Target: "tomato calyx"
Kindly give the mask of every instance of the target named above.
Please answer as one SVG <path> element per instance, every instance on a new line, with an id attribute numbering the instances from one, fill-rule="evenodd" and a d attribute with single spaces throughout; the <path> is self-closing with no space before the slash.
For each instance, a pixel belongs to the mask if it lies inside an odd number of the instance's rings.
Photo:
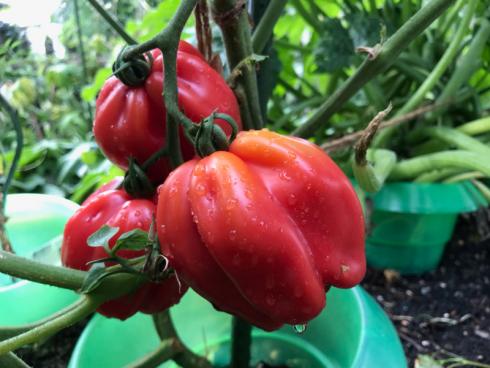
<path id="1" fill-rule="evenodd" d="M 197 154 L 201 157 L 205 157 L 217 151 L 228 151 L 229 146 L 236 137 L 238 130 L 237 124 L 230 115 L 214 112 L 211 115 L 205 118 L 198 124 L 192 125 L 186 132 L 187 136 L 194 146 Z M 220 126 L 214 123 L 215 119 L 221 119 L 228 123 L 232 127 L 232 132 L 229 138 Z"/>
<path id="2" fill-rule="evenodd" d="M 161 252 L 153 221 L 150 231 L 146 232 L 140 229 L 135 229 L 124 233 L 119 236 L 114 246 L 110 249 L 109 242 L 113 236 L 118 233 L 119 228 L 104 225 L 87 239 L 87 245 L 94 247 L 103 247 L 109 256 L 88 262 L 88 264 L 92 266 L 79 292 L 88 293 L 94 290 L 101 284 L 102 280 L 111 275 L 119 273 L 124 273 L 133 274 L 144 278 L 148 281 L 157 283 L 165 280 L 174 274 L 174 270 L 169 267 L 169 261 Z M 145 250 L 146 254 L 140 257 L 128 259 L 119 256 L 118 252 L 124 250 Z M 105 267 L 107 261 L 114 264 L 113 266 Z"/>
<path id="3" fill-rule="evenodd" d="M 126 59 L 127 51 L 132 46 L 125 46 L 120 52 L 112 67 L 113 74 L 124 84 L 131 87 L 136 87 L 144 84 L 151 71 L 153 60 L 151 53 L 148 53 L 144 55 L 140 54 L 130 59 Z"/>
<path id="4" fill-rule="evenodd" d="M 129 163 L 128 170 L 125 175 L 122 185 L 125 191 L 133 197 L 136 198 L 149 198 L 153 196 L 155 192 L 155 188 L 142 167 L 138 164 L 134 158 L 131 157 L 128 159 Z"/>

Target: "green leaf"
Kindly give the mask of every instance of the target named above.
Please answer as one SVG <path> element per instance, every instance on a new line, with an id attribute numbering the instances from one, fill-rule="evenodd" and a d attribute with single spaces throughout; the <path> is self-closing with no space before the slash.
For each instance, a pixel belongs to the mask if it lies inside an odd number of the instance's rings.
<path id="1" fill-rule="evenodd" d="M 367 46 L 371 47 L 375 45 L 380 42 L 381 22 L 379 18 L 372 16 L 367 16 L 360 12 L 358 13 L 353 13 L 349 14 L 346 18 L 350 25 L 348 31 L 352 40 L 354 47 Z"/>
<path id="2" fill-rule="evenodd" d="M 101 281 L 106 275 L 106 271 L 105 267 L 101 264 L 94 264 L 94 266 L 89 270 L 88 274 L 84 280 L 82 285 L 80 289 L 80 292 L 85 294 L 93 291 L 96 287 L 100 285 Z"/>
<path id="3" fill-rule="evenodd" d="M 81 94 L 82 98 L 86 101 L 90 101 L 94 100 L 97 94 L 102 87 L 105 81 L 111 76 L 112 72 L 111 68 L 103 68 L 98 70 L 95 76 L 92 84 L 83 88 Z"/>
<path id="4" fill-rule="evenodd" d="M 104 248 L 107 248 L 110 240 L 119 231 L 119 227 L 111 227 L 107 225 L 103 225 L 103 226 L 87 238 L 87 245 L 94 247 L 104 246 Z"/>
<path id="5" fill-rule="evenodd" d="M 350 66 L 352 58 L 355 53 L 353 42 L 347 30 L 342 25 L 339 19 L 327 19 L 323 24 L 324 31 L 320 36 L 315 48 L 314 53 L 315 60 L 318 67 L 318 71 L 331 73 L 346 67 Z"/>
<path id="6" fill-rule="evenodd" d="M 151 243 L 148 237 L 148 233 L 140 229 L 134 229 L 124 233 L 118 238 L 114 247 L 112 250 L 114 254 L 115 253 L 120 250 L 140 250 L 144 249 Z"/>

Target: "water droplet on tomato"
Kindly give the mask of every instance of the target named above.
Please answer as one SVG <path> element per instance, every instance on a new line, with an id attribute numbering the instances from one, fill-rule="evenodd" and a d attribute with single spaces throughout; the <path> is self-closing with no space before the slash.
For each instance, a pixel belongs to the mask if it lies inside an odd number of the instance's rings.
<path id="1" fill-rule="evenodd" d="M 291 177 L 287 171 L 281 171 L 279 174 L 279 178 L 285 181 L 290 181 L 291 179 Z"/>
<path id="2" fill-rule="evenodd" d="M 166 226 L 167 225 L 163 224 L 161 225 L 160 226 L 160 231 L 162 234 L 166 234 Z"/>
<path id="3" fill-rule="evenodd" d="M 202 165 L 198 165 L 200 164 L 196 165 L 193 171 L 193 174 L 196 176 L 202 176 L 205 172 L 205 167 Z"/>
<path id="4" fill-rule="evenodd" d="M 233 229 L 229 231 L 229 239 L 233 241 L 234 240 L 235 240 L 237 236 L 237 231 Z"/>
<path id="5" fill-rule="evenodd" d="M 226 204 L 226 209 L 229 210 L 230 210 L 236 207 L 237 203 L 237 200 L 235 199 L 228 199 L 227 203 Z"/>
<path id="6" fill-rule="evenodd" d="M 299 325 L 294 325 L 293 328 L 294 332 L 298 334 L 301 334 L 305 332 L 307 327 L 307 324 L 297 324 Z"/>
<path id="7" fill-rule="evenodd" d="M 288 198 L 288 203 L 290 206 L 294 206 L 297 202 L 297 198 L 295 194 L 290 194 Z"/>
<path id="8" fill-rule="evenodd" d="M 205 193 L 206 189 L 206 188 L 203 184 L 199 184 L 195 187 L 197 194 L 202 195 Z"/>
<path id="9" fill-rule="evenodd" d="M 270 294 L 266 296 L 266 303 L 270 306 L 274 306 L 276 304 L 276 300 L 274 296 Z"/>

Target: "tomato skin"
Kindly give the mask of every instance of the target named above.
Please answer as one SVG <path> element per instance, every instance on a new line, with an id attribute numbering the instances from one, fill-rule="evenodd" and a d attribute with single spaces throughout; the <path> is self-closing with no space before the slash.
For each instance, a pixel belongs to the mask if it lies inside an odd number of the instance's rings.
<path id="1" fill-rule="evenodd" d="M 121 180 L 117 179 L 110 182 L 86 199 L 82 205 L 68 221 L 65 227 L 61 255 L 63 265 L 72 268 L 86 271 L 91 267 L 86 263 L 108 256 L 103 247 L 91 247 L 87 245 L 87 238 L 105 224 L 119 228 L 119 232 L 109 242 L 110 247 L 114 246 L 116 239 L 123 233 L 138 228 L 145 231 L 149 230 L 155 210 L 155 203 L 146 199 L 133 199 L 123 190 L 112 189 Z M 146 313 L 155 313 L 168 308 L 178 302 L 188 287 L 180 284 L 174 275 L 167 279 L 160 283 L 149 282 L 144 284 L 131 294 L 107 302 L 101 305 L 97 311 L 106 316 L 124 320 L 139 311 Z M 129 259 L 143 255 L 145 251 L 120 250 L 117 255 Z"/>
<path id="2" fill-rule="evenodd" d="M 109 78 L 105 83 L 96 102 L 96 114 L 93 127 L 95 139 L 106 156 L 114 163 L 127 171 L 129 157 L 135 158 L 138 163 L 142 164 L 154 153 L 164 146 L 166 133 L 166 110 L 162 100 L 163 80 L 163 60 L 160 51 L 152 50 L 154 59 L 151 72 L 143 86 L 137 87 L 128 87 L 115 77 Z M 222 76 L 208 65 L 198 50 L 188 43 L 180 41 L 177 57 L 178 102 L 180 108 L 190 120 L 197 122 L 208 116 L 214 111 L 230 115 L 241 128 L 241 123 L 238 104 L 233 93 Z M 156 184 L 161 184 L 170 171 L 170 166 L 167 158 L 162 158 L 149 168 L 148 173 L 151 180 Z M 194 149 L 184 136 L 181 128 L 181 146 L 184 159 L 189 161 L 194 155 Z M 231 127 L 224 121 L 217 118 L 216 123 L 222 127 L 227 134 L 231 135 Z"/>
<path id="3" fill-rule="evenodd" d="M 347 288 L 360 282 L 365 272 L 364 237 L 364 221 L 360 204 L 348 179 L 329 157 L 317 147 L 307 141 L 262 130 L 241 132 L 231 145 L 229 152 L 216 152 L 202 159 L 190 161 L 175 170 L 160 187 L 157 209 L 157 228 L 162 251 L 185 282 L 221 310 L 237 315 L 266 330 L 275 330 L 283 324 L 303 324 L 316 317 L 325 306 L 325 292 L 331 286 Z"/>

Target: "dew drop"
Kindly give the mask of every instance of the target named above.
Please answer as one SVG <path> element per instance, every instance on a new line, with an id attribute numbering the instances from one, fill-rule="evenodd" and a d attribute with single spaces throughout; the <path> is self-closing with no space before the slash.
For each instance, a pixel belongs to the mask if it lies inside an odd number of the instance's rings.
<path id="1" fill-rule="evenodd" d="M 202 184 L 198 184 L 195 189 L 196 189 L 196 193 L 200 195 L 203 195 L 205 193 L 206 189 L 204 185 Z"/>
<path id="2" fill-rule="evenodd" d="M 294 332 L 298 334 L 301 334 L 305 332 L 307 327 L 307 324 L 297 324 L 299 325 L 294 325 L 293 328 Z"/>
<path id="3" fill-rule="evenodd" d="M 290 194 L 288 198 L 288 203 L 290 206 L 294 206 L 297 202 L 297 198 L 295 194 Z"/>
<path id="4" fill-rule="evenodd" d="M 291 180 L 291 176 L 285 171 L 281 171 L 279 174 L 279 178 L 285 181 L 289 181 Z"/>
<path id="5" fill-rule="evenodd" d="M 237 203 L 237 200 L 233 199 L 228 199 L 227 203 L 226 204 L 226 209 L 229 210 L 230 210 L 236 207 Z"/>
<path id="6" fill-rule="evenodd" d="M 194 169 L 193 174 L 196 176 L 201 176 L 205 173 L 205 169 L 203 165 L 196 165 Z"/>
<path id="7" fill-rule="evenodd" d="M 166 234 L 166 226 L 167 225 L 163 224 L 161 225 L 160 226 L 160 231 L 162 234 Z"/>
<path id="8" fill-rule="evenodd" d="M 233 241 L 234 240 L 235 240 L 237 236 L 237 231 L 233 229 L 229 231 L 229 239 Z"/>
<path id="9" fill-rule="evenodd" d="M 272 295 L 267 295 L 266 298 L 266 303 L 270 306 L 274 306 L 276 304 L 276 300 L 274 296 Z"/>

